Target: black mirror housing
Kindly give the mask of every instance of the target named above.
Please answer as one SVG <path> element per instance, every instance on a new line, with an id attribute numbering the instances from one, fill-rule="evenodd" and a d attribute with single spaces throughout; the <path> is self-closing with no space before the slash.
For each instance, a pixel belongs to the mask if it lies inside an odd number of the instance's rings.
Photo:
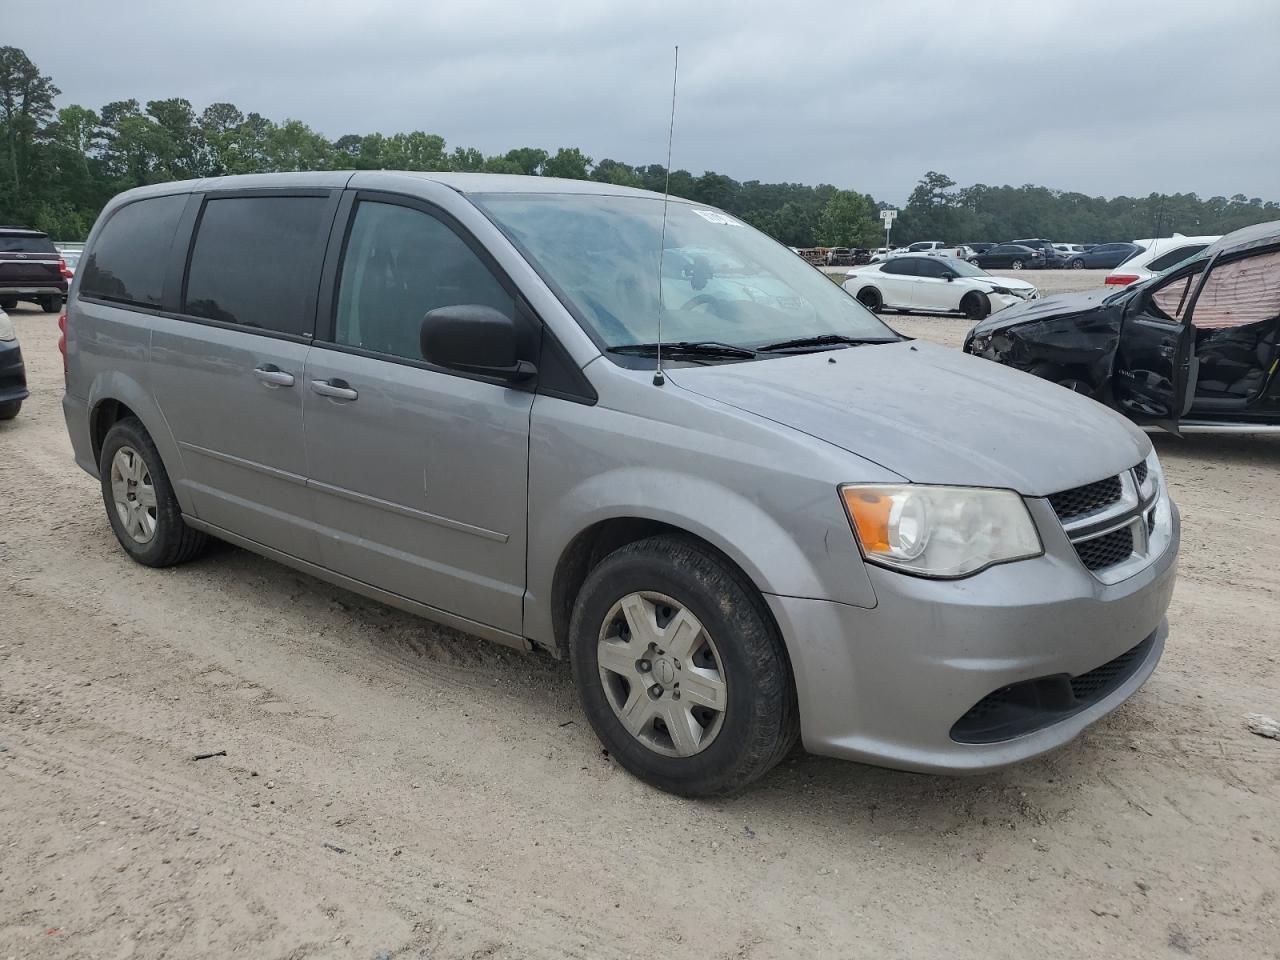
<path id="1" fill-rule="evenodd" d="M 462 372 L 494 377 L 514 382 L 527 380 L 536 375 L 536 368 L 531 362 L 518 359 L 520 336 L 516 321 L 511 317 L 491 307 L 477 304 L 458 304 L 438 308 L 426 313 L 420 328 L 420 345 L 423 358 L 433 364 Z"/>

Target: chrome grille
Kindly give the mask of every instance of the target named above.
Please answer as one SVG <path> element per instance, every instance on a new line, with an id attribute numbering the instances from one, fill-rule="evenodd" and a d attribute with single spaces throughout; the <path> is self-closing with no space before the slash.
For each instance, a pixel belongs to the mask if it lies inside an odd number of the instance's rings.
<path id="1" fill-rule="evenodd" d="M 1083 565 L 1104 583 L 1115 583 L 1137 572 L 1163 551 L 1171 536 L 1171 515 L 1158 470 L 1152 475 L 1149 463 L 1145 461 L 1120 474 L 1051 495 L 1048 499 Z"/>

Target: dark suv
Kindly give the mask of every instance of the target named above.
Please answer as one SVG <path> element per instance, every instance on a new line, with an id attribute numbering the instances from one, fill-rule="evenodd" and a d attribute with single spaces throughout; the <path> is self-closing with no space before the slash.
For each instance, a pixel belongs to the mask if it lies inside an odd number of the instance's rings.
<path id="1" fill-rule="evenodd" d="M 13 309 L 19 300 L 38 303 L 46 313 L 59 312 L 67 291 L 64 262 L 50 238 L 44 233 L 20 227 L 0 227 L 0 309 Z"/>

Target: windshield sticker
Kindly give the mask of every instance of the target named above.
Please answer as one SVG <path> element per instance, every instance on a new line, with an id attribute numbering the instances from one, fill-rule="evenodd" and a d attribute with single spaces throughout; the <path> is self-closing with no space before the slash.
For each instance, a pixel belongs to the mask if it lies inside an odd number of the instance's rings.
<path id="1" fill-rule="evenodd" d="M 711 223 L 734 226 L 741 226 L 741 223 L 725 214 L 712 210 L 695 209 L 692 211 L 701 217 L 705 220 Z"/>

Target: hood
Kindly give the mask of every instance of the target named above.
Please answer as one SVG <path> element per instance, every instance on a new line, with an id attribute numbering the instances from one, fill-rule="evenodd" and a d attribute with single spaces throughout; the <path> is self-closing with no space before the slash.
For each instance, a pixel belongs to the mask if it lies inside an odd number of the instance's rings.
<path id="1" fill-rule="evenodd" d="M 1036 289 L 1034 284 L 1024 280 L 999 276 L 967 276 L 960 279 L 978 281 L 988 283 L 993 286 L 1003 287 L 1007 289 L 1013 289 L 1032 290 Z"/>
<path id="2" fill-rule="evenodd" d="M 1042 496 L 1092 482 L 1134 466 L 1151 449 L 1145 434 L 1105 406 L 1039 378 L 954 350 L 919 341 L 904 341 L 749 362 L 669 369 L 668 376 L 679 387 L 799 430 L 879 464 L 912 482 L 1011 488 L 1027 496 Z"/>
<path id="3" fill-rule="evenodd" d="M 1095 291 L 1057 294 L 1051 296 L 1014 305 L 981 321 L 971 330 L 974 335 L 988 334 L 1023 323 L 1065 316 L 1088 311 L 1098 306 L 1108 297 L 1121 291 L 1103 288 Z"/>

